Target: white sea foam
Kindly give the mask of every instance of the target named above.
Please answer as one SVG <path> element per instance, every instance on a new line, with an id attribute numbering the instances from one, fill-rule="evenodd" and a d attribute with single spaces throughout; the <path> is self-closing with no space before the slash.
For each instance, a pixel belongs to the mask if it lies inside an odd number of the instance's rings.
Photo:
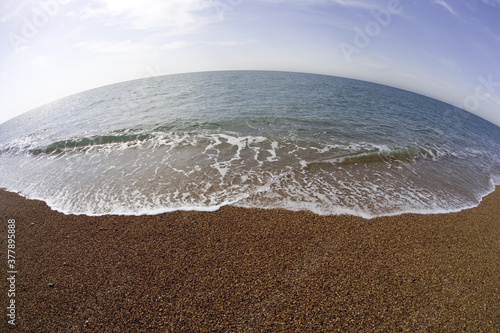
<path id="1" fill-rule="evenodd" d="M 115 214 L 124 215 L 156 214 L 180 210 L 214 211 L 225 205 L 265 208 L 283 208 L 291 210 L 309 210 L 319 214 L 351 214 L 367 218 L 405 213 L 440 213 L 456 211 L 475 206 L 488 191 L 478 192 L 471 198 L 462 198 L 457 194 L 435 193 L 418 186 L 411 177 L 381 166 L 379 171 L 363 176 L 364 168 L 356 164 L 336 170 L 335 163 L 321 166 L 319 170 L 310 170 L 306 161 L 300 159 L 294 160 L 288 157 L 288 167 L 296 163 L 297 168 L 280 167 L 273 171 L 262 172 L 272 164 L 279 162 L 287 151 L 279 151 L 277 144 L 269 143 L 275 153 L 274 158 L 264 157 L 261 151 L 267 151 L 268 141 L 261 138 L 257 140 L 263 147 L 250 146 L 248 139 L 215 136 L 207 147 L 212 145 L 214 152 L 204 147 L 194 147 L 181 140 L 174 144 L 152 145 L 156 149 L 150 150 L 133 145 L 122 149 L 109 150 L 102 147 L 91 153 L 87 151 L 80 155 L 50 155 L 31 157 L 32 162 L 25 162 L 25 156 L 11 156 L 4 159 L 4 171 L 13 176 L 9 182 L 2 178 L 2 186 L 31 198 L 45 200 L 53 209 L 65 213 L 93 215 Z M 177 160 L 172 158 L 187 145 L 198 149 L 195 166 L 183 162 L 181 168 L 176 168 Z M 252 150 L 252 156 L 260 163 L 248 168 L 241 161 L 245 150 Z M 222 159 L 220 148 L 224 143 L 234 150 Z M 489 182 L 497 184 L 500 178 L 493 178 Z M 417 173 L 413 175 L 416 179 L 422 176 Z M 210 167 L 217 173 L 209 173 Z M 138 159 L 130 158 L 130 153 Z"/>

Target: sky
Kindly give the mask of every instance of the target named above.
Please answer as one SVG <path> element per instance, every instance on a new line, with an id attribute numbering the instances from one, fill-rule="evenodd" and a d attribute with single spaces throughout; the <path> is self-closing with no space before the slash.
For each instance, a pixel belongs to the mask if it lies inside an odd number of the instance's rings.
<path id="1" fill-rule="evenodd" d="M 39 106 L 78 92 L 118 82 L 167 74 L 220 70 L 271 70 L 315 73 L 352 78 L 389 85 L 438 99 L 478 115 L 500 126 L 500 0 L 167 0 L 163 1 L 147 0 L 2 0 L 0 4 L 0 123 Z"/>

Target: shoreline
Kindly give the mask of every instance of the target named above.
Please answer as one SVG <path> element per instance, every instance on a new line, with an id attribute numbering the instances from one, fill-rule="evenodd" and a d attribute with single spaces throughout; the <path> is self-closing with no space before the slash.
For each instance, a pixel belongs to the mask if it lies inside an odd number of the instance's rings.
<path id="1" fill-rule="evenodd" d="M 475 206 L 470 206 L 448 210 L 442 209 L 432 211 L 431 209 L 427 210 L 410 210 L 398 212 L 385 213 L 378 215 L 373 215 L 363 212 L 356 212 L 344 209 L 344 212 L 329 214 L 325 214 L 306 209 L 300 209 L 296 210 L 279 207 L 275 208 L 249 207 L 244 205 L 238 206 L 238 201 L 231 202 L 205 208 L 193 207 L 189 208 L 161 209 L 156 209 L 152 211 L 136 213 L 114 213 L 98 214 L 76 213 L 69 213 L 50 206 L 47 202 L 42 199 L 32 199 L 20 193 L 7 190 L 6 188 L 0 187 L 0 192 L 13 193 L 26 200 L 43 202 L 52 212 L 58 213 L 67 216 L 82 216 L 91 218 L 112 216 L 117 217 L 136 217 L 153 216 L 169 214 L 180 212 L 191 213 L 189 212 L 210 213 L 216 212 L 227 207 L 246 210 L 265 210 L 269 211 L 278 210 L 282 210 L 291 213 L 308 213 L 324 217 L 350 216 L 367 220 L 379 218 L 389 218 L 407 215 L 438 215 L 458 213 L 476 208 L 481 204 L 484 199 L 500 189 L 500 185 L 493 185 L 493 189 L 482 195 L 479 203 Z"/>
<path id="2" fill-rule="evenodd" d="M 102 216 L 68 215 L 51 210 L 44 202 L 26 199 L 17 194 L 0 190 L 1 248 L 7 252 L 7 220 L 16 220 L 16 330 L 39 332 L 147 331 L 170 332 L 299 331 L 303 332 L 338 331 L 495 331 L 500 329 L 500 186 L 484 198 L 478 207 L 447 214 L 407 214 L 366 219 L 348 215 L 319 215 L 304 211 L 293 212 L 280 209 L 251 209 L 226 206 L 214 212 L 179 211 L 157 215 L 128 216 L 110 215 Z M 4 279 L 1 303 L 7 305 L 8 281 Z M 0 327 L 10 328 L 5 315 Z M 8 271 L 5 258 L 1 269 Z"/>

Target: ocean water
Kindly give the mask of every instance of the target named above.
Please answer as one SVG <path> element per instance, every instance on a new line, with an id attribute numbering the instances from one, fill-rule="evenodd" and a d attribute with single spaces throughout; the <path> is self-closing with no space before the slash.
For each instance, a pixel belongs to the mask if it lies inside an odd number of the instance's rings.
<path id="1" fill-rule="evenodd" d="M 213 211 L 224 205 L 311 211 L 320 214 L 351 214 L 368 217 L 406 213 L 438 213 L 455 211 L 475 206 L 500 183 L 500 128 L 476 116 L 441 102 L 413 93 L 367 82 L 328 76 L 281 72 L 230 71 L 173 75 L 143 79 L 102 87 L 65 98 L 36 109 L 0 125 L 0 186 L 29 198 L 45 200 L 52 209 L 66 213 L 94 215 L 116 214 L 131 215 L 154 214 L 178 210 Z"/>

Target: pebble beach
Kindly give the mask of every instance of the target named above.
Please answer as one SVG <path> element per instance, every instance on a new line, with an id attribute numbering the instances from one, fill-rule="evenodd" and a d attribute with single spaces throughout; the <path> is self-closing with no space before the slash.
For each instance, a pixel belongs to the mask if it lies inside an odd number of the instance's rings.
<path id="1" fill-rule="evenodd" d="M 247 209 L 228 206 L 214 212 L 181 212 L 144 216 L 104 216 L 66 215 L 53 211 L 42 201 L 28 200 L 16 194 L 0 190 L 1 249 L 7 253 L 7 220 L 15 219 L 16 251 L 15 326 L 8 324 L 5 314 L 0 327 L 2 332 L 394 332 L 500 332 L 500 192 L 498 186 L 496 191 L 484 198 L 478 207 L 455 213 L 428 215 L 409 214 L 368 219 L 345 215 L 323 216 L 303 211 Z M 5 277 L 0 298 L 5 313 L 10 299 L 7 295 L 8 283 Z M 7 261 L 5 256 L 0 265 L 6 277 Z"/>

